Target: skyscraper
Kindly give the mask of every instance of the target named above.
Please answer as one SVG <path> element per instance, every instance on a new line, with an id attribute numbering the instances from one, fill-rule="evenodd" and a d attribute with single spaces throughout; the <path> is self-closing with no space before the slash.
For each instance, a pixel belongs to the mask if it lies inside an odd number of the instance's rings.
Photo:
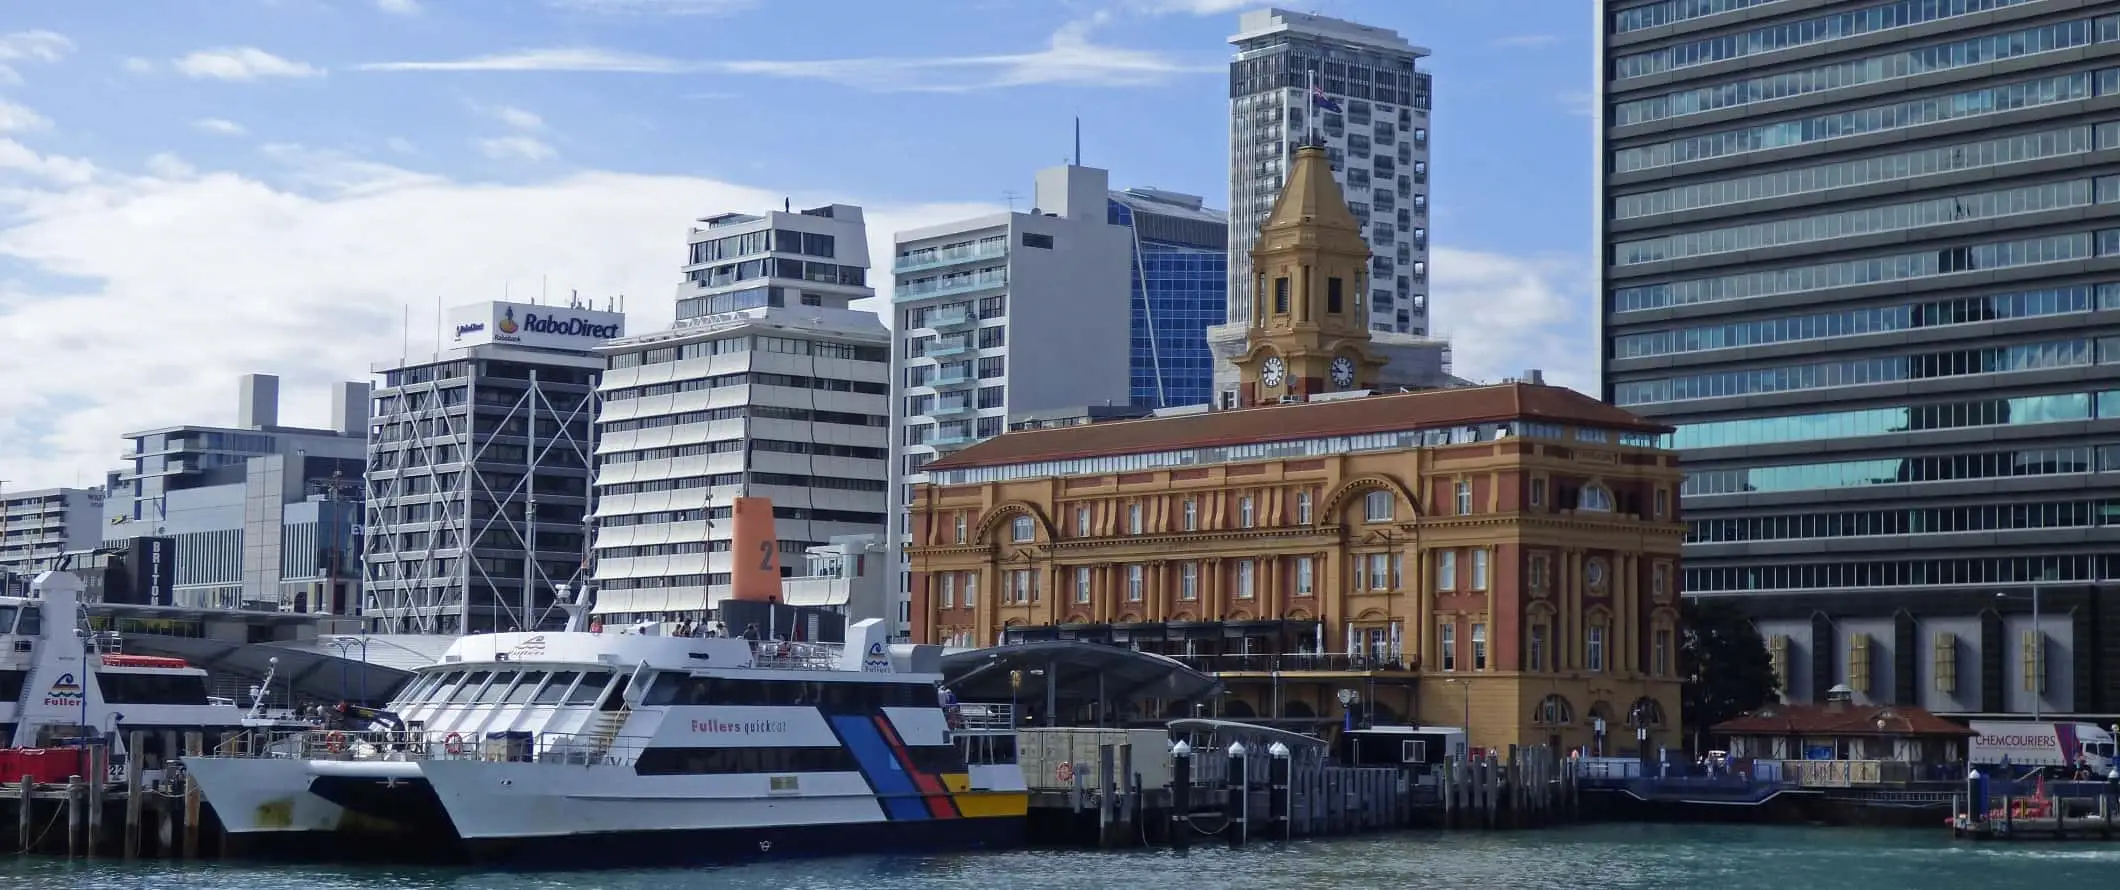
<path id="1" fill-rule="evenodd" d="M 1672 445 L 1685 451 L 1686 592 L 1735 598 L 1761 622 L 1792 699 L 1817 699 L 1838 683 L 1862 697 L 1952 713 L 2108 713 L 2120 707 L 2120 672 L 2092 642 L 2120 636 L 2120 564 L 2107 529 L 2120 519 L 2120 262 L 2120 21 L 2112 5 L 2012 0 L 1608 0 L 1600 4 L 1599 225 L 1603 259 L 1603 385 L 1612 403 L 1677 427 Z"/>
<path id="2" fill-rule="evenodd" d="M 365 615 L 371 626 L 384 632 L 471 633 L 531 629 L 563 619 L 551 609 L 556 585 L 580 585 L 587 556 L 587 516 L 595 407 L 592 395 L 605 363 L 593 348 L 623 333 L 623 314 L 589 308 L 486 301 L 451 310 L 445 327 L 451 338 L 437 352 L 403 357 L 376 369 L 386 381 L 375 393 L 375 420 L 369 445 Z"/>
<path id="3" fill-rule="evenodd" d="M 1298 147 L 1313 139 L 1325 145 L 1334 175 L 1371 248 L 1371 285 L 1365 299 L 1371 330 L 1420 335 L 1428 334 L 1429 168 L 1431 77 L 1417 65 L 1430 52 L 1410 44 L 1394 31 L 1316 15 L 1271 9 L 1244 14 L 1231 41 L 1237 53 L 1230 67 L 1231 124 L 1228 322 L 1212 334 L 1217 357 L 1216 386 L 1222 392 L 1235 392 L 1236 374 L 1230 359 L 1240 352 L 1252 301 L 1249 253 Z"/>
<path id="4" fill-rule="evenodd" d="M 1154 189 L 1134 188 L 1112 192 L 1108 207 L 1108 222 L 1131 229 L 1131 399 L 1133 406 L 1151 409 L 1211 403 L 1213 358 L 1205 339 L 1206 330 L 1223 322 L 1226 302 L 1228 214 L 1205 207 L 1201 197 Z"/>

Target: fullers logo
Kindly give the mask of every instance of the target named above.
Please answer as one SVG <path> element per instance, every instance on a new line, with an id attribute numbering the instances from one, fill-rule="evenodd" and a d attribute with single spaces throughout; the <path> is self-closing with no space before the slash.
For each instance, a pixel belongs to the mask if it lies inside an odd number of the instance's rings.
<path id="1" fill-rule="evenodd" d="M 518 659 L 525 657 L 541 656 L 545 653 L 546 639 L 543 635 L 536 635 L 514 646 L 510 651 L 511 658 Z"/>
<path id="2" fill-rule="evenodd" d="M 862 667 L 863 671 L 880 672 L 891 672 L 891 665 L 883 643 L 878 642 L 872 643 L 864 657 Z"/>
<path id="3" fill-rule="evenodd" d="M 518 325 L 512 307 L 505 310 L 503 316 L 496 326 L 497 334 L 496 339 L 507 342 L 520 342 L 523 334 L 534 334 L 552 337 L 585 338 L 600 340 L 613 339 L 622 335 L 621 324 L 599 324 L 580 317 L 565 317 L 526 312 Z"/>
<path id="4" fill-rule="evenodd" d="M 62 706 L 79 703 L 83 698 L 83 691 L 76 681 L 75 675 L 68 673 L 60 675 L 48 692 L 44 703 L 49 706 Z"/>
<path id="5" fill-rule="evenodd" d="M 789 727 L 786 721 L 765 720 L 729 721 L 710 718 L 690 720 L 690 726 L 692 733 L 716 735 L 772 735 L 785 733 Z"/>

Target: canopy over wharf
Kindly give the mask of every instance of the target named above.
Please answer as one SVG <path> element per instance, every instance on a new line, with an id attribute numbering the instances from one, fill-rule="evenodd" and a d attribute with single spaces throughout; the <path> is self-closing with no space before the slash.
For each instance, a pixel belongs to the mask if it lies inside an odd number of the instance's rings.
<path id="1" fill-rule="evenodd" d="M 388 702 L 416 668 L 437 662 L 456 637 L 429 635 L 353 635 L 254 643 L 191 637 L 143 635 L 125 635 L 124 646 L 127 652 L 182 658 L 217 678 L 240 677 L 244 688 L 237 702 L 246 707 L 253 703 L 246 689 L 272 675 L 272 687 L 264 696 L 271 707 L 289 707 L 307 703 L 332 703 L 344 701 L 377 705 Z M 224 682 L 215 684 L 217 694 L 233 694 Z"/>
<path id="2" fill-rule="evenodd" d="M 944 653 L 940 661 L 945 685 L 962 701 L 1014 703 L 1023 723 L 1047 726 L 1077 725 L 1162 727 L 1169 716 L 1191 714 L 1193 704 L 1211 700 L 1223 692 L 1220 681 L 1167 656 L 1104 644 L 1070 641 L 1042 641 Z"/>

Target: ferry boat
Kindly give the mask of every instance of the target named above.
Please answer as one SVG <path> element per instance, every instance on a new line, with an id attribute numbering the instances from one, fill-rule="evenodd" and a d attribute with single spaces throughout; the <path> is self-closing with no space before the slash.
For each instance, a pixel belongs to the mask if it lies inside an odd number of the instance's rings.
<path id="1" fill-rule="evenodd" d="M 180 659 L 124 653 L 119 633 L 92 631 L 81 599 L 85 586 L 78 577 L 62 569 L 40 573 L 32 582 L 29 597 L 0 596 L 0 703 L 0 736 L 17 749 L 79 744 L 82 739 L 101 739 L 111 750 L 113 764 L 136 754 L 156 763 L 179 752 L 161 750 L 169 732 L 238 730 L 275 723 L 259 713 L 247 713 L 233 702 L 208 696 L 207 672 Z M 146 751 L 127 752 L 125 738 L 133 730 L 147 731 Z"/>
<path id="2" fill-rule="evenodd" d="M 1014 755 L 1012 719 L 1005 706 L 944 707 L 938 674 L 909 670 L 939 655 L 939 647 L 891 647 L 881 620 L 854 622 L 841 645 L 665 635 L 655 623 L 608 630 L 589 626 L 587 608 L 561 588 L 558 605 L 569 615 L 564 632 L 478 634 L 456 640 L 439 662 L 418 670 L 386 708 L 355 716 L 356 729 L 279 734 L 236 753 L 186 759 L 186 766 L 239 852 L 465 859 L 495 866 L 581 867 L 686 864 L 866 852 L 937 852 L 1013 845 L 1022 839 L 1029 795 Z"/>

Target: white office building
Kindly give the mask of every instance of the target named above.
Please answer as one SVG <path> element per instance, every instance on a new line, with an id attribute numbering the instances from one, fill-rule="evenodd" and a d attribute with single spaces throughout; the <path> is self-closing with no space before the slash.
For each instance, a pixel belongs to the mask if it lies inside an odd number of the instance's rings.
<path id="1" fill-rule="evenodd" d="M 1244 14 L 1231 41 L 1237 50 L 1230 67 L 1230 207 L 1227 320 L 1250 319 L 1252 294 L 1250 251 L 1292 164 L 1294 150 L 1309 141 L 1322 142 L 1353 215 L 1363 224 L 1372 252 L 1369 303 L 1373 331 L 1409 336 L 1377 338 L 1393 367 L 1411 363 L 1434 369 L 1438 346 L 1419 341 L 1430 333 L 1428 292 L 1431 75 L 1417 66 L 1430 53 L 1389 30 L 1317 15 L 1270 9 Z M 1244 323 L 1222 324 L 1210 333 L 1218 392 L 1235 392 L 1237 372 L 1229 360 L 1244 349 Z"/>
<path id="2" fill-rule="evenodd" d="M 874 313 L 848 305 L 875 294 L 865 283 L 869 261 L 862 209 L 845 204 L 792 212 L 717 215 L 693 229 L 673 329 L 609 343 L 597 425 L 593 612 L 606 621 L 707 619 L 730 592 L 733 502 L 736 497 L 764 497 L 772 501 L 784 575 L 793 574 L 806 551 L 841 537 L 884 534 L 888 499 L 890 334 Z"/>
<path id="3" fill-rule="evenodd" d="M 940 456 L 1004 432 L 1009 413 L 1093 404 L 1128 405 L 1132 396 L 1131 305 L 1133 230 L 1109 222 L 1108 173 L 1094 168 L 1063 166 L 1037 172 L 1031 211 L 1005 212 L 895 234 L 893 439 L 900 455 L 893 466 L 892 559 L 900 571 L 901 610 L 906 571 L 903 556 L 913 489 L 928 479 L 922 468 Z"/>
<path id="4" fill-rule="evenodd" d="M 46 488 L 5 491 L 0 497 L 0 585 L 11 579 L 25 581 L 51 565 L 64 552 L 91 549 L 102 544 L 104 524 L 104 490 L 100 488 Z"/>

